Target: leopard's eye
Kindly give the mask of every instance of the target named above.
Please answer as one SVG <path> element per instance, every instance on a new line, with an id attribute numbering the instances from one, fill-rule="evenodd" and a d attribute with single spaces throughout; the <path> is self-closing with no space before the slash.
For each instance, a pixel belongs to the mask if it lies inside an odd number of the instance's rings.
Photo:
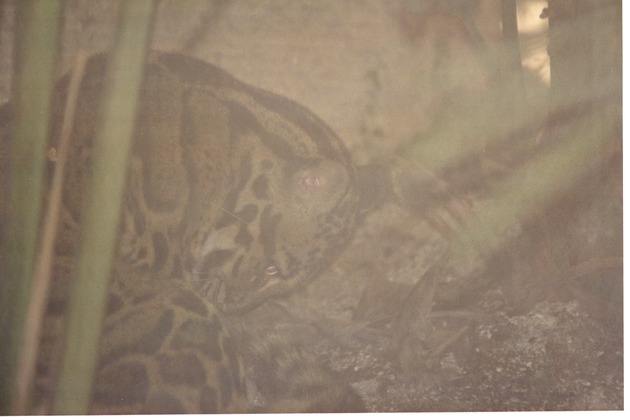
<path id="1" fill-rule="evenodd" d="M 270 266 L 265 269 L 265 274 L 268 276 L 274 276 L 279 272 L 278 268 L 274 265 L 273 265 L 271 266 Z"/>

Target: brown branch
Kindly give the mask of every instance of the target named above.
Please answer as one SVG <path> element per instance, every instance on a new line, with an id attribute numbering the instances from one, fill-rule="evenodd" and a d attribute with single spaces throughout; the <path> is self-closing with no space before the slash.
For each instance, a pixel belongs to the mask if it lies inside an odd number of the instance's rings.
<path id="1" fill-rule="evenodd" d="M 66 101 L 63 120 L 57 152 L 57 159 L 53 176 L 49 198 L 48 209 L 44 217 L 41 247 L 36 263 L 32 283 L 32 291 L 27 309 L 24 332 L 21 345 L 22 351 L 19 357 L 16 375 L 16 391 L 14 395 L 13 408 L 15 415 L 23 415 L 27 414 L 34 379 L 40 332 L 42 327 L 49 289 L 54 253 L 54 246 L 58 228 L 58 223 L 61 206 L 62 188 L 65 167 L 78 99 L 79 91 L 87 60 L 88 54 L 84 52 L 79 54 L 78 60 L 71 77 L 68 95 Z"/>
<path id="2" fill-rule="evenodd" d="M 600 258 L 594 258 L 581 262 L 576 265 L 571 267 L 565 275 L 568 280 L 576 280 L 587 275 L 608 269 L 619 269 L 623 268 L 623 258 L 619 257 L 618 258 L 612 257 L 604 257 Z"/>

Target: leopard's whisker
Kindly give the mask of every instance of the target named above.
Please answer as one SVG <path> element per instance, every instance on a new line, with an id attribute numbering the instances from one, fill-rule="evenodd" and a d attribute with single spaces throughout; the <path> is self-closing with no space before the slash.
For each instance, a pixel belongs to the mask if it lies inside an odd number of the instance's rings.
<path id="1" fill-rule="evenodd" d="M 234 218 L 239 221 L 246 225 L 247 225 L 251 224 L 234 213 L 217 204 L 216 206 L 223 212 Z"/>

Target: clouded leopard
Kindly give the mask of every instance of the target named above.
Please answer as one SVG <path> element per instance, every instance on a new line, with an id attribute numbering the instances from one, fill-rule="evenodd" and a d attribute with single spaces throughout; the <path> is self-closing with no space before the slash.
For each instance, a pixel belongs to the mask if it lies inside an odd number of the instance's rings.
<path id="1" fill-rule="evenodd" d="M 212 412 L 243 412 L 248 410 L 241 359 L 221 321 L 221 313 L 242 313 L 275 296 L 285 294 L 311 280 L 334 259 L 349 238 L 366 199 L 348 152 L 331 129 L 308 110 L 287 99 L 244 84 L 212 65 L 178 53 L 150 53 L 145 73 L 120 228 L 120 233 L 91 406 L 92 413 Z M 35 405 L 46 413 L 54 396 L 68 286 L 80 230 L 82 191 L 90 160 L 106 64 L 106 55 L 96 55 L 89 61 L 81 84 L 63 191 L 63 207 L 53 273 L 53 291 L 49 301 L 38 365 Z M 361 401 L 346 384 L 338 384 L 331 373 L 297 374 L 304 367 L 293 349 L 286 358 L 278 350 L 271 355 L 259 355 L 272 382 L 274 375 L 289 382 L 271 387 L 268 411 L 361 411 Z M 59 81 L 54 96 L 53 148 L 59 133 L 69 81 L 67 76 Z M 11 124 L 10 108 L 2 109 L 2 125 Z M 278 371 L 292 369 L 290 364 L 299 365 L 293 378 Z M 3 143 L 10 141 L 5 129 Z"/>

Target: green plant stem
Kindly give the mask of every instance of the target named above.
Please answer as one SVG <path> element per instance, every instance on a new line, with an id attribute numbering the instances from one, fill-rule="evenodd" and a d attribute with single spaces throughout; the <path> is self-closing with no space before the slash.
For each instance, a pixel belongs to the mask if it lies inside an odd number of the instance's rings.
<path id="1" fill-rule="evenodd" d="M 87 414 L 92 394 L 92 385 L 98 353 L 98 344 L 118 230 L 121 203 L 127 172 L 127 167 L 140 88 L 154 5 L 152 0 L 135 0 L 122 3 L 120 27 L 108 71 L 104 95 L 103 112 L 94 147 L 93 173 L 89 183 L 89 195 L 86 207 L 76 279 L 72 295 L 66 350 L 54 410 L 55 414 Z"/>
<path id="2" fill-rule="evenodd" d="M 0 333 L 3 343 L 0 347 L 0 413 L 8 414 L 14 390 L 15 368 L 21 340 L 27 303 L 30 293 L 42 197 L 42 184 L 54 81 L 61 1 L 53 0 L 25 0 L 17 3 L 17 16 L 16 63 L 14 97 L 15 111 L 15 132 L 11 146 L 11 166 L 8 222 L 3 228 L 2 260 L 0 267 L 3 278 L 0 282 Z"/>

